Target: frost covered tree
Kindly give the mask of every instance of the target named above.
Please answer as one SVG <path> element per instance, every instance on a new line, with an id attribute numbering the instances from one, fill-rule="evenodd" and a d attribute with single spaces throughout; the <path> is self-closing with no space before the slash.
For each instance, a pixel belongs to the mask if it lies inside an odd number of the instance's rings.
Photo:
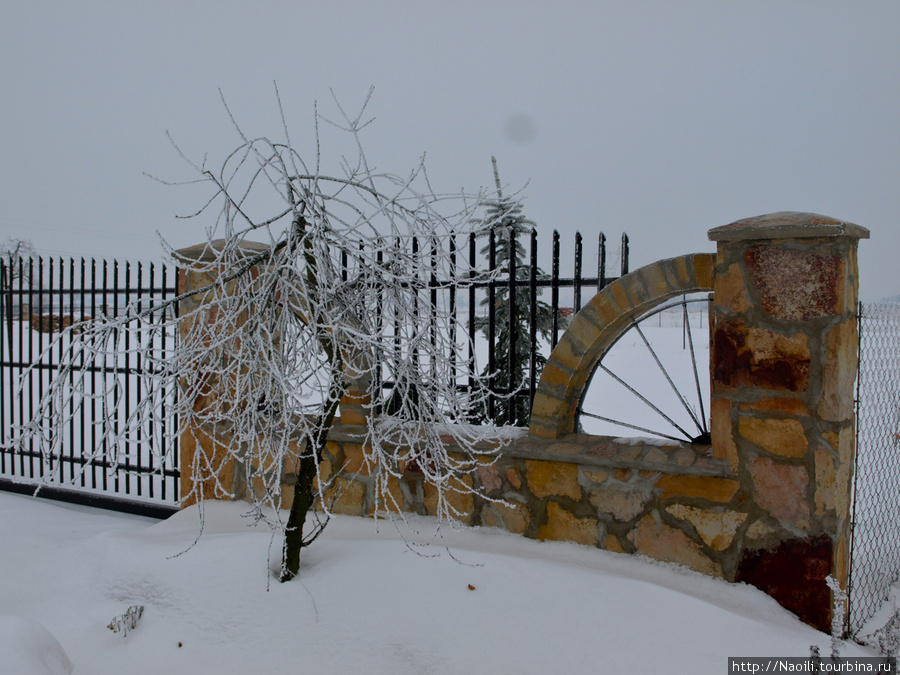
<path id="1" fill-rule="evenodd" d="M 531 365 L 532 299 L 531 290 L 526 284 L 515 288 L 515 313 L 513 317 L 509 288 L 503 285 L 494 291 L 494 332 L 492 348 L 494 356 L 493 374 L 487 365 L 482 374 L 482 378 L 491 379 L 494 390 L 510 393 L 489 403 L 485 401 L 480 406 L 477 419 L 482 421 L 493 420 L 503 423 L 511 420 L 516 426 L 528 426 L 530 417 L 530 402 L 527 396 L 515 394 L 525 385 Z M 496 158 L 492 157 L 496 194 L 496 198 L 485 198 L 480 205 L 485 209 L 483 217 L 475 221 L 479 234 L 488 238 L 488 242 L 481 250 L 481 254 L 489 258 L 493 247 L 494 255 L 492 274 L 502 273 L 509 277 L 510 261 L 514 258 L 516 279 L 526 281 L 531 278 L 532 268 L 522 241 L 537 225 L 523 214 L 521 201 L 503 194 Z M 535 299 L 536 309 L 534 320 L 535 335 L 549 341 L 552 327 L 552 308 L 546 303 Z M 489 314 L 475 318 L 474 325 L 490 340 L 491 323 Z M 535 356 L 535 380 L 539 378 L 547 358 L 538 352 Z M 489 309 L 492 301 L 489 296 L 480 301 L 481 306 Z M 515 354 L 514 367 L 510 369 L 510 353 L 513 349 Z M 538 267 L 534 272 L 538 279 L 546 276 Z"/>
<path id="2" fill-rule="evenodd" d="M 324 529 L 335 494 L 333 478 L 319 470 L 329 430 L 348 399 L 361 408 L 366 469 L 376 482 L 376 509 L 396 513 L 401 509 L 387 485 L 411 465 L 436 489 L 438 518 L 454 518 L 451 491 L 474 491 L 466 479 L 485 458 L 484 441 L 496 447 L 502 440 L 498 427 L 466 425 L 487 395 L 481 385 L 462 395 L 456 382 L 468 376 L 470 365 L 460 358 L 448 358 L 465 332 L 453 304 L 442 301 L 441 279 L 451 278 L 449 239 L 469 228 L 482 195 L 448 195 L 432 191 L 423 160 L 410 172 L 401 176 L 374 169 L 363 150 L 362 137 L 368 96 L 357 115 L 348 115 L 336 100 L 336 120 L 327 120 L 315 110 L 315 143 L 307 154 L 292 143 L 277 89 L 282 126 L 280 139 L 246 134 L 225 105 L 238 137 L 237 145 L 216 170 L 192 161 L 172 142 L 197 175 L 191 184 L 208 190 L 201 208 L 190 216 L 207 225 L 205 261 L 180 260 L 212 281 L 173 300 L 142 311 L 130 306 L 125 316 L 93 319 L 54 343 L 62 352 L 60 373 L 39 404 L 42 412 L 19 430 L 15 440 L 51 456 L 66 439 L 65 426 L 89 398 L 115 412 L 125 392 L 115 378 L 101 391 L 88 394 L 82 385 L 84 365 L 111 371 L 127 348 L 155 378 L 124 415 L 106 415 L 101 442 L 83 452 L 119 464 L 116 448 L 129 437 L 158 435 L 160 416 L 178 421 L 177 435 L 196 440 L 191 468 L 195 491 L 182 497 L 202 502 L 201 482 L 217 481 L 222 457 L 239 465 L 246 474 L 253 517 L 284 533 L 280 579 L 287 580 L 298 574 L 301 553 Z M 354 154 L 341 159 L 338 171 L 328 170 L 322 151 L 322 125 L 351 140 Z M 155 337 L 166 331 L 180 335 L 174 356 L 160 360 L 152 349 Z M 288 517 L 278 509 L 286 473 L 297 476 Z M 172 453 L 174 438 L 157 438 L 157 453 Z M 216 494 L 229 495 L 229 486 L 216 483 Z M 177 316 L 166 307 L 178 302 Z"/>
<path id="3" fill-rule="evenodd" d="M 25 281 L 25 275 L 23 269 L 27 260 L 38 256 L 31 240 L 8 237 L 0 246 L 0 260 L 2 264 L 3 273 L 0 277 L 0 285 L 5 289 L 11 289 L 15 281 L 21 278 Z"/>
<path id="4" fill-rule="evenodd" d="M 25 267 L 25 261 L 36 256 L 36 251 L 32 242 L 28 240 L 9 237 L 0 246 L 0 315 L 6 325 L 8 349 L 12 349 L 12 336 L 14 312 L 11 293 L 17 281 L 24 285 L 27 281 L 27 276 L 23 271 Z M 9 360 L 12 360 L 11 351 Z"/>

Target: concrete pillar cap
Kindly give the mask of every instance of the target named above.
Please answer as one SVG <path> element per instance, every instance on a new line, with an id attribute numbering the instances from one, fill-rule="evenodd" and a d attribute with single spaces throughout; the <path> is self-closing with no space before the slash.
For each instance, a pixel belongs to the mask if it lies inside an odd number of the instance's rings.
<path id="1" fill-rule="evenodd" d="M 226 239 L 217 239 L 181 249 L 175 251 L 176 256 L 181 259 L 188 260 L 194 260 L 200 262 L 214 262 L 217 258 L 217 253 L 225 249 Z M 245 241 L 239 243 L 238 250 L 247 255 L 261 253 L 269 249 L 270 245 L 257 242 Z"/>
<path id="2" fill-rule="evenodd" d="M 708 230 L 708 238 L 713 241 L 730 241 L 772 239 L 787 239 L 833 237 L 850 237 L 860 239 L 869 239 L 869 229 L 821 214 L 790 211 L 783 211 L 739 220 L 729 224 Z"/>

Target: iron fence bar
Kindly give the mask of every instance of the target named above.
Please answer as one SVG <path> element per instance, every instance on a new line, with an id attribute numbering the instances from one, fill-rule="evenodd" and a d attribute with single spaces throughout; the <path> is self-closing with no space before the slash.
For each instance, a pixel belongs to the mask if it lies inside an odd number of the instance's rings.
<path id="1" fill-rule="evenodd" d="M 476 333 L 475 319 L 476 313 L 476 288 L 474 282 L 476 274 L 476 236 L 474 232 L 469 234 L 469 290 L 468 301 L 469 317 L 468 324 L 469 328 L 468 351 L 468 362 L 470 365 L 468 382 L 469 392 L 473 391 L 475 386 L 475 374 L 473 371 L 475 360 L 474 346 Z"/>
<path id="2" fill-rule="evenodd" d="M 8 429 L 6 410 L 7 401 L 6 380 L 0 372 L 0 472 L 6 473 L 6 438 Z M 12 317 L 6 314 L 5 303 L 2 314 L 8 316 L 8 342 L 4 336 L 7 331 L 0 331 L 0 358 L 8 348 L 11 361 L 13 355 L 12 336 Z M 7 265 L 4 259 L 0 257 L 0 302 L 7 303 L 5 281 L 7 273 Z M 8 401 L 12 402 L 13 397 L 10 392 Z M 8 301 L 11 308 L 12 300 L 11 294 Z"/>
<path id="3" fill-rule="evenodd" d="M 414 372 L 418 374 L 419 368 L 419 352 L 418 341 L 412 351 L 412 360 Z M 418 323 L 419 311 L 419 300 L 418 289 L 413 296 L 413 314 Z M 419 254 L 418 236 L 412 236 L 412 256 L 414 260 L 418 260 Z M 418 334 L 418 325 L 416 325 L 414 330 Z"/>
<path id="4" fill-rule="evenodd" d="M 90 441 L 92 450 L 96 448 L 96 425 L 93 420 L 96 420 L 96 387 L 96 372 L 90 371 L 90 388 L 91 392 L 90 403 L 90 416 L 91 420 L 90 431 Z M 91 258 L 90 273 L 91 283 L 90 287 L 92 291 L 97 288 L 97 270 L 96 259 Z M 97 297 L 95 293 L 90 292 L 91 312 L 92 317 L 97 317 Z M 97 472 L 96 467 L 92 467 L 91 474 L 91 483 L 93 488 L 97 488 Z"/>
<path id="5" fill-rule="evenodd" d="M 7 394 L 5 380 L 0 373 L 0 472 L 6 473 L 6 437 L 7 433 L 6 404 Z M 5 283 L 7 271 L 6 261 L 0 258 L 0 297 L 0 302 L 6 302 Z M 0 356 L 4 353 L 5 349 L 8 349 L 12 361 L 12 317 L 8 316 L 8 342 L 4 344 L 0 342 Z M 7 331 L 0 331 L 0 341 L 5 341 L 3 335 Z M 12 300 L 11 295 L 8 301 L 11 308 Z M 13 398 L 10 393 L 9 398 L 11 403 Z M 5 306 L 2 314 L 6 314 Z"/>
<path id="6" fill-rule="evenodd" d="M 148 447 L 149 457 L 151 462 L 155 456 L 161 456 L 154 451 L 155 436 L 153 426 L 148 426 Z M 151 288 L 148 301 L 151 307 L 153 306 L 154 294 L 153 290 L 155 277 L 155 265 L 150 262 L 149 271 L 149 287 Z M 148 481 L 148 497 L 154 498 L 154 480 Z M 160 420 L 163 425 L 165 425 L 165 417 L 161 415 Z M 162 341 L 165 332 L 161 330 L 160 341 Z M 167 430 L 163 427 L 163 434 Z M 159 348 L 162 349 L 162 343 Z M 162 398 L 161 403 L 165 400 Z"/>
<path id="7" fill-rule="evenodd" d="M 34 407 L 33 382 L 34 375 L 33 371 L 29 370 L 28 375 L 29 405 L 29 419 L 34 419 L 35 412 Z M 34 259 L 29 260 L 29 314 L 33 315 L 33 301 L 32 290 L 34 287 Z M 29 361 L 34 362 L 34 342 L 29 331 L 28 349 Z M 29 459 L 29 472 L 32 477 L 34 476 L 34 459 Z M 34 445 L 34 440 L 29 437 L 29 449 L 33 451 Z M 40 322 L 40 313 L 38 313 L 38 319 Z M 37 373 L 40 381 L 41 374 Z M 20 361 L 21 359 L 21 349 L 20 351 Z M 31 321 L 31 315 L 28 320 Z M 12 374 L 12 368 L 9 373 Z M 44 464 L 41 462 L 40 467 Z"/>
<path id="8" fill-rule="evenodd" d="M 7 346 L 9 351 L 10 359 L 12 359 L 13 341 L 13 330 L 12 325 L 13 321 L 12 300 L 12 261 L 11 257 L 8 265 L 5 259 L 0 258 L 0 304 L 0 315 L 5 316 L 7 324 L 7 331 L 8 341 Z M 4 351 L 0 349 L 0 356 Z"/>
<path id="9" fill-rule="evenodd" d="M 437 337 L 437 290 L 438 286 L 437 275 L 438 253 L 436 237 L 431 237 L 431 244 L 430 269 L 429 283 L 430 289 L 430 295 L 429 299 L 431 304 L 429 334 L 430 342 L 432 349 L 432 354 L 436 353 Z M 431 377 L 433 381 L 437 376 L 437 364 L 433 356 L 430 360 Z"/>
<path id="10" fill-rule="evenodd" d="M 113 315 L 117 320 L 119 315 L 119 293 L 120 271 L 118 260 L 113 260 Z M 113 438 L 119 439 L 119 406 L 117 401 L 112 411 L 113 425 Z M 116 492 L 119 492 L 120 488 L 121 471 L 117 467 L 113 478 Z M 115 450 L 118 466 L 118 460 L 120 453 L 120 446 L 118 443 Z M 118 385 L 118 378 L 116 378 L 116 385 Z"/>
<path id="11" fill-rule="evenodd" d="M 530 411 L 535 394 L 537 378 L 537 256 L 537 231 L 533 227 L 530 234 L 530 268 L 529 279 L 530 301 L 530 349 L 528 406 Z"/>
<path id="12" fill-rule="evenodd" d="M 68 397 L 69 435 L 69 453 L 73 457 L 76 453 L 75 442 L 75 407 L 74 384 L 74 372 L 70 367 L 68 371 L 69 387 Z M 74 258 L 69 258 L 69 287 L 68 291 L 69 301 L 69 326 L 74 322 L 74 285 L 75 263 Z M 60 331 L 64 328 L 66 314 L 61 307 L 60 320 Z M 71 331 L 67 334 L 69 351 L 71 352 L 74 337 Z M 84 478 L 83 472 L 84 462 L 80 461 L 81 469 L 79 478 L 82 483 Z M 70 480 L 74 479 L 74 465 L 70 465 Z M 78 448 L 79 460 L 83 459 L 83 448 Z M 61 339 L 61 347 L 63 347 Z"/>
<path id="13" fill-rule="evenodd" d="M 495 356 L 493 347 L 496 343 L 496 333 L 495 329 L 496 309 L 495 305 L 496 281 L 494 274 L 496 266 L 495 233 L 492 227 L 489 233 L 489 261 L 490 279 L 488 287 L 488 368 L 490 393 L 488 399 L 488 418 L 494 421 L 495 413 L 495 397 L 493 393 L 497 387 L 496 378 Z"/>
<path id="14" fill-rule="evenodd" d="M 384 288 L 380 286 L 376 288 L 375 319 L 375 326 L 376 334 L 381 335 L 384 328 L 384 312 L 383 308 L 384 300 Z M 383 364 L 379 364 L 374 372 L 373 395 L 375 395 L 374 403 L 380 407 L 383 396 L 383 373 L 382 375 Z M 376 265 L 379 269 L 383 269 L 383 252 L 381 240 L 378 240 L 376 247 Z"/>
<path id="15" fill-rule="evenodd" d="M 108 286 L 108 262 L 103 259 L 102 272 L 102 286 L 103 290 L 102 299 L 103 299 L 102 310 L 105 318 L 108 319 L 108 296 L 107 292 Z M 107 380 L 107 374 L 106 367 L 108 363 L 108 355 L 104 354 L 102 358 L 101 382 L 103 382 L 104 392 L 104 396 L 101 402 L 101 414 L 106 416 L 107 410 L 107 398 L 105 394 L 105 384 Z M 103 430 L 101 442 L 103 457 L 108 457 L 109 448 L 108 434 Z M 104 491 L 108 489 L 109 477 L 109 472 L 105 470 L 101 471 L 101 483 Z"/>
<path id="16" fill-rule="evenodd" d="M 581 307 L 581 276 L 583 249 L 582 237 L 581 233 L 576 230 L 575 237 L 574 282 L 574 310 L 577 314 Z"/>
<path id="17" fill-rule="evenodd" d="M 551 349 L 557 345 L 559 337 L 559 302 L 560 270 L 559 266 L 560 244 L 558 230 L 553 230 L 552 247 L 551 290 L 551 316 L 552 320 L 551 341 Z"/>
<path id="18" fill-rule="evenodd" d="M 54 278 L 54 268 L 52 257 L 49 262 L 49 272 L 48 289 L 50 300 L 50 310 L 49 321 L 51 328 L 53 324 L 53 317 L 52 310 L 53 306 L 54 288 L 53 280 Z M 49 364 L 53 364 L 53 342 L 51 342 L 48 352 Z M 60 476 L 60 482 L 64 482 L 64 463 L 59 462 Z M 49 419 L 53 420 L 53 408 L 54 400 L 52 396 L 49 402 L 50 406 L 50 414 Z M 49 432 L 50 439 L 50 447 L 53 448 L 53 429 L 51 425 Z M 52 464 L 54 454 L 50 453 L 50 458 L 51 462 L 50 471 L 54 470 Z M 48 387 L 52 387 L 52 376 L 48 380 Z"/>
<path id="19" fill-rule="evenodd" d="M 516 262 L 516 234 L 514 228 L 510 226 L 509 237 L 508 266 L 508 329 L 508 371 L 506 379 L 506 387 L 511 392 L 515 391 L 519 385 L 514 381 L 517 365 L 516 353 L 517 327 L 516 279 L 517 275 Z M 509 393 L 507 400 L 507 422 L 512 425 L 516 423 L 516 401 L 518 396 L 514 393 Z"/>
<path id="20" fill-rule="evenodd" d="M 79 320 L 84 322 L 86 309 L 85 304 L 86 298 L 84 292 L 86 270 L 85 263 L 83 256 L 80 260 L 80 278 L 79 307 Z M 82 457 L 84 460 L 84 451 L 86 438 L 85 429 L 85 414 L 84 397 L 82 397 L 82 401 L 79 407 L 79 438 Z M 86 477 L 85 475 L 86 471 L 84 464 L 88 462 L 85 459 L 81 471 L 81 485 L 85 487 Z M 85 375 L 82 369 L 79 373 L 79 378 L 83 387 Z M 80 366 L 84 366 L 85 353 L 82 351 L 80 359 Z M 93 468 L 91 468 L 92 483 L 94 473 Z"/>
<path id="21" fill-rule="evenodd" d="M 597 292 L 600 292 L 606 284 L 605 272 L 606 266 L 606 238 L 603 232 L 601 231 L 598 236 L 598 258 L 597 281 Z"/>
<path id="22" fill-rule="evenodd" d="M 135 294 L 136 299 L 135 304 L 137 312 L 139 315 L 142 310 L 142 294 L 140 290 L 143 273 L 143 266 L 141 262 L 137 262 L 137 278 L 138 288 Z M 135 443 L 137 451 L 137 463 L 140 464 L 143 459 L 143 444 L 142 439 L 143 425 L 138 422 L 135 435 L 136 438 Z M 135 380 L 135 392 L 137 402 L 142 400 L 141 388 L 142 378 L 138 376 Z M 137 480 L 137 496 L 143 496 L 143 481 Z M 140 367 L 140 357 L 139 353 L 136 357 L 138 361 L 138 366 Z M 130 406 L 126 405 L 126 410 L 130 415 Z"/>
<path id="23" fill-rule="evenodd" d="M 449 286 L 449 311 L 451 319 L 449 328 L 450 332 L 449 340 L 451 347 L 449 356 L 450 362 L 451 386 L 454 388 L 457 382 L 456 377 L 457 337 L 456 302 L 456 291 L 458 283 L 457 256 L 455 234 L 451 231 L 449 241 L 449 253 L 451 282 Z"/>

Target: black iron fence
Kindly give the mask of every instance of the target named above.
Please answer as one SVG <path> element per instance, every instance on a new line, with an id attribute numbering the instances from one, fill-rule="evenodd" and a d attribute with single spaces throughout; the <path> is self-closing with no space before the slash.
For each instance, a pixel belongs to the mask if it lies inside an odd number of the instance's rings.
<path id="1" fill-rule="evenodd" d="M 608 245 L 604 233 L 596 234 L 596 256 L 584 251 L 590 246 L 580 232 L 575 233 L 570 272 L 563 273 L 560 232 L 552 232 L 548 273 L 541 269 L 537 231 L 503 238 L 492 232 L 423 242 L 413 238 L 407 243 L 409 250 L 422 263 L 420 271 L 430 296 L 423 298 L 420 313 L 424 322 L 428 321 L 430 308 L 441 307 L 460 316 L 468 334 L 450 337 L 460 350 L 447 356 L 455 362 L 473 364 L 484 373 L 491 374 L 490 395 L 482 418 L 505 424 L 527 424 L 521 412 L 530 410 L 543 362 L 558 341 L 570 319 L 594 293 L 629 271 L 629 237 L 623 233 L 614 255 L 618 260 L 618 274 L 607 273 Z M 461 392 L 472 388 L 478 373 L 470 372 L 456 383 Z M 352 253 L 345 252 L 342 259 L 345 271 L 354 264 Z M 396 383 L 386 379 L 379 384 L 386 389 L 392 388 Z M 540 328 L 542 313 L 547 318 L 545 331 Z M 451 267 L 441 267 L 438 261 L 447 261 Z"/>
<path id="2" fill-rule="evenodd" d="M 0 263 L 0 489 L 32 493 L 39 487 L 44 496 L 147 514 L 165 515 L 177 508 L 179 479 L 177 453 L 160 453 L 160 434 L 173 443 L 178 420 L 169 419 L 163 410 L 153 416 L 168 428 L 120 439 L 121 448 L 97 450 L 106 440 L 101 419 L 124 418 L 146 389 L 144 378 L 151 377 L 127 343 L 101 368 L 85 365 L 70 399 L 65 442 L 50 457 L 32 444 L 20 448 L 11 442 L 17 426 L 34 418 L 43 396 L 59 373 L 62 358 L 79 335 L 62 330 L 87 318 L 120 316 L 131 303 L 138 311 L 175 296 L 177 270 L 163 265 L 110 261 L 33 258 Z M 447 355 L 465 365 L 479 357 L 480 367 L 495 375 L 485 417 L 501 423 L 522 423 L 510 401 L 518 401 L 529 411 L 543 360 L 557 343 L 570 318 L 593 293 L 628 271 L 629 241 L 625 233 L 612 257 L 618 258 L 618 275 L 607 274 L 607 238 L 599 232 L 596 239 L 596 255 L 584 253 L 588 245 L 581 233 L 575 233 L 570 272 L 564 275 L 559 232 L 552 234 L 547 274 L 540 270 L 537 232 L 530 232 L 519 243 L 514 236 L 504 257 L 493 234 L 461 236 L 440 242 L 407 241 L 422 267 L 414 272 L 428 279 L 420 310 L 424 322 L 439 303 L 458 313 L 468 335 L 459 335 L 458 351 Z M 159 359 L 175 348 L 175 333 L 156 331 L 153 347 Z M 101 393 L 115 386 L 124 392 L 113 411 L 103 407 Z M 478 373 L 468 371 L 457 384 L 461 391 L 471 386 Z M 353 255 L 343 252 L 344 275 L 352 273 Z M 544 330 L 538 330 L 539 314 L 550 315 Z M 524 372 L 523 379 L 505 378 L 500 374 Z M 440 244 L 449 247 L 448 256 L 437 255 Z M 384 381 L 378 384 L 389 391 L 395 383 Z M 450 268 L 438 266 L 438 260 L 450 260 Z"/>
<path id="3" fill-rule="evenodd" d="M 890 587 L 900 578 L 900 303 L 860 304 L 859 317 L 860 332 L 859 369 L 857 384 L 857 452 L 854 476 L 849 620 L 851 633 L 856 634 L 889 598 Z"/>
<path id="4" fill-rule="evenodd" d="M 177 506 L 179 473 L 176 453 L 161 454 L 158 438 L 172 430 L 133 436 L 119 442 L 120 447 L 96 450 L 109 441 L 100 419 L 127 416 L 127 408 L 146 388 L 142 379 L 149 376 L 127 341 L 141 339 L 127 334 L 124 348 L 100 369 L 94 364 L 75 365 L 67 376 L 78 379 L 79 387 L 72 387 L 68 400 L 58 405 L 68 406 L 64 443 L 56 445 L 62 449 L 49 455 L 32 442 L 21 448 L 12 443 L 17 427 L 40 414 L 39 405 L 52 380 L 59 376 L 61 361 L 78 338 L 76 329 L 65 334 L 64 328 L 90 318 L 119 316 L 131 302 L 140 310 L 175 294 L 176 270 L 165 265 L 111 261 L 35 258 L 0 261 L 0 478 L 1 489 L 27 493 L 38 491 L 45 496 L 151 515 L 166 515 Z M 151 346 L 161 357 L 174 348 L 174 334 L 161 332 Z M 120 404 L 110 411 L 102 393 L 116 388 L 125 393 Z"/>

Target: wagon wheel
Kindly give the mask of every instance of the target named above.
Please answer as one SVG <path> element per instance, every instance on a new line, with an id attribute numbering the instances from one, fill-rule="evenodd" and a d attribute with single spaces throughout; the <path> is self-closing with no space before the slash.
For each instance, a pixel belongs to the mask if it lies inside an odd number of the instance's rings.
<path id="1" fill-rule="evenodd" d="M 622 277 L 600 291 L 580 310 L 551 354 L 542 374 L 532 409 L 530 433 L 541 438 L 557 438 L 578 429 L 579 416 L 615 423 L 623 427 L 679 441 L 709 443 L 709 434 L 702 402 L 693 407 L 685 389 L 676 385 L 671 376 L 663 375 L 673 393 L 676 407 L 688 411 L 689 425 L 671 423 L 675 416 L 632 382 L 634 373 L 614 369 L 604 362 L 621 339 L 629 334 L 645 342 L 647 359 L 657 362 L 655 368 L 664 373 L 669 372 L 646 336 L 646 323 L 663 311 L 680 306 L 684 312 L 698 299 L 704 303 L 713 285 L 715 258 L 714 254 L 693 254 L 654 263 Z M 646 408 L 646 417 L 665 421 L 661 432 L 648 425 L 622 420 L 615 409 L 596 410 L 585 393 L 595 373 L 612 378 L 626 395 L 636 397 Z M 694 383 L 690 388 L 702 393 L 701 380 L 708 380 L 707 368 L 698 362 L 696 347 L 699 333 L 692 328 L 691 349 L 686 349 L 685 358 L 690 359 Z"/>
<path id="2" fill-rule="evenodd" d="M 703 327 L 703 312 L 709 307 L 709 295 L 705 291 L 669 301 L 633 320 L 601 356 L 576 411 L 576 427 L 594 432 L 621 434 L 623 430 L 630 432 L 636 431 L 679 442 L 710 444 L 711 440 L 707 417 L 709 399 L 708 356 L 708 327 Z M 639 371 L 633 367 L 638 361 L 642 361 Z"/>

